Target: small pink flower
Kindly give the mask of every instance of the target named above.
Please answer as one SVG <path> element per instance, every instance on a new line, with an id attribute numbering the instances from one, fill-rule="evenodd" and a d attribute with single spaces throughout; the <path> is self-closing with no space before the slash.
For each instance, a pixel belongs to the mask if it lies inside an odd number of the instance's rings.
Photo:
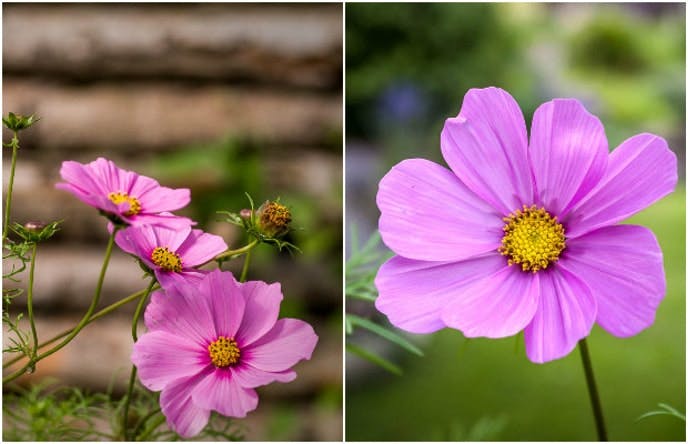
<path id="1" fill-rule="evenodd" d="M 157 280 L 164 288 L 177 281 L 187 279 L 201 278 L 206 272 L 194 268 L 209 261 L 219 254 L 227 250 L 228 246 L 221 237 L 188 227 L 177 230 L 161 227 L 147 225 L 145 226 L 132 226 L 116 233 L 115 241 L 121 249 L 140 258 L 155 274 Z"/>
<path id="2" fill-rule="evenodd" d="M 61 177 L 67 183 L 57 183 L 56 188 L 68 191 L 84 202 L 110 215 L 126 224 L 138 226 L 147 224 L 174 227 L 187 226 L 193 224 L 190 219 L 176 216 L 168 212 L 182 208 L 190 202 L 190 189 L 173 189 L 161 186 L 154 179 L 119 168 L 111 161 L 101 157 L 91 163 L 83 164 L 73 161 L 64 161 L 60 171 Z"/>
<path id="3" fill-rule="evenodd" d="M 199 433 L 207 424 L 211 409 L 225 416 L 243 417 L 258 406 L 258 396 L 253 388 L 275 382 L 291 382 L 297 375 L 291 368 L 302 359 L 310 359 L 318 338 L 308 323 L 294 319 L 277 319 L 282 297 L 280 283 L 270 284 L 259 281 L 238 283 L 230 273 L 213 270 L 197 284 L 184 282 L 154 293 L 145 313 L 145 321 L 148 331 L 134 344 L 132 359 L 142 383 L 150 390 L 161 391 L 160 400 L 161 407 L 170 427 L 182 437 L 189 438 Z"/>

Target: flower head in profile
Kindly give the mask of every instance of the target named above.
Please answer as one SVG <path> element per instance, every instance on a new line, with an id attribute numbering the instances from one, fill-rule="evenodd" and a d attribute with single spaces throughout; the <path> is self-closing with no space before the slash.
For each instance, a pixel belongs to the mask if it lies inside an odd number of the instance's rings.
<path id="1" fill-rule="evenodd" d="M 161 408 L 171 428 L 186 439 L 197 434 L 207 425 L 211 409 L 225 416 L 241 418 L 257 407 L 258 399 L 255 388 L 275 381 L 290 382 L 297 376 L 292 367 L 299 361 L 310 358 L 318 339 L 310 325 L 300 320 L 285 318 L 277 320 L 282 296 L 279 283 L 269 285 L 258 280 L 239 284 L 230 273 L 213 270 L 197 284 L 183 282 L 154 293 L 145 313 L 145 323 L 148 330 L 134 345 L 132 359 L 142 384 L 153 391 L 161 391 L 160 400 Z"/>
<path id="2" fill-rule="evenodd" d="M 567 356 L 579 340 L 587 336 L 595 322 L 614 336 L 629 337 L 652 325 L 658 305 L 666 292 L 661 250 L 653 233 L 645 227 L 617 223 L 672 192 L 677 182 L 677 159 L 663 138 L 646 132 L 627 139 L 609 154 L 603 125 L 575 99 L 555 99 L 540 106 L 533 117 L 529 140 L 522 112 L 509 93 L 493 87 L 468 90 L 458 117 L 447 119 L 441 137 L 441 151 L 450 169 L 423 159 L 406 159 L 392 168 L 380 182 L 376 201 L 381 212 L 379 227 L 384 243 L 397 254 L 381 267 L 375 281 L 380 294 L 375 305 L 395 325 L 410 332 L 427 333 L 447 327 L 458 329 L 467 337 L 506 337 L 524 330 L 527 356 L 539 363 Z"/>
<path id="3" fill-rule="evenodd" d="M 56 184 L 56 188 L 68 191 L 87 204 L 100 210 L 112 220 L 121 224 L 138 226 L 143 225 L 154 225 L 178 228 L 191 225 L 190 219 L 173 215 L 169 212 L 185 207 L 190 201 L 190 189 L 173 189 L 161 186 L 156 180 L 119 168 L 111 161 L 102 157 L 85 165 L 75 161 L 64 161 L 60 171 L 61 177 L 65 182 Z"/>
<path id="4" fill-rule="evenodd" d="M 148 225 L 144 226 L 132 226 L 117 232 L 115 236 L 115 241 L 120 248 L 126 252 L 138 257 L 147 267 L 153 271 L 159 283 L 165 288 L 169 285 L 180 280 L 201 278 L 206 272 L 194 268 L 211 260 L 219 254 L 226 251 L 228 247 L 222 237 L 188 227 L 176 229 Z"/>

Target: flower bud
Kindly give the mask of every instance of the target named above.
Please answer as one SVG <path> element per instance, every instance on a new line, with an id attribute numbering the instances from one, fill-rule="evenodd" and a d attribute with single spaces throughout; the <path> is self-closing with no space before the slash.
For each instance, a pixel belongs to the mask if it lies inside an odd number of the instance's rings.
<path id="1" fill-rule="evenodd" d="M 257 224 L 260 231 L 263 235 L 272 238 L 276 238 L 286 234 L 289 230 L 289 225 L 291 221 L 291 213 L 287 207 L 275 201 L 265 201 L 257 211 Z"/>
<path id="2" fill-rule="evenodd" d="M 47 225 L 43 222 L 39 221 L 27 221 L 24 225 L 25 229 L 30 232 L 37 233 L 43 230 L 46 226 Z"/>
<path id="3" fill-rule="evenodd" d="M 239 214 L 239 216 L 243 219 L 247 220 L 251 218 L 252 212 L 252 210 L 248 209 L 242 209 Z"/>
<path id="4" fill-rule="evenodd" d="M 25 129 L 29 127 L 34 123 L 39 120 L 34 114 L 27 116 L 16 114 L 9 112 L 7 117 L 2 117 L 3 124 L 9 129 L 16 132 Z"/>

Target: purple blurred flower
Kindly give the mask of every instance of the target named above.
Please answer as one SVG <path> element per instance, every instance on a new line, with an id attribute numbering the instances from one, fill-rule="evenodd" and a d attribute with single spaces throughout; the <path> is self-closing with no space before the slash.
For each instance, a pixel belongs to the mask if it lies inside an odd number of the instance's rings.
<path id="1" fill-rule="evenodd" d="M 168 212 L 182 208 L 190 202 L 190 189 L 173 189 L 161 186 L 153 179 L 118 167 L 111 161 L 102 157 L 85 165 L 74 161 L 64 161 L 60 171 L 61 177 L 67 183 L 57 183 L 56 188 L 68 191 L 87 204 L 101 210 L 117 220 L 129 225 L 156 225 L 177 228 L 192 225 L 191 219 L 176 216 Z"/>
<path id="2" fill-rule="evenodd" d="M 380 268 L 375 281 L 380 294 L 375 306 L 396 326 L 414 333 L 428 333 L 447 327 L 460 329 L 466 337 L 506 337 L 525 329 L 526 352 L 530 360 L 540 363 L 566 356 L 580 339 L 588 335 L 594 322 L 616 337 L 632 336 L 651 325 L 666 289 L 661 249 L 649 228 L 617 223 L 672 192 L 677 180 L 677 160 L 662 137 L 646 133 L 631 137 L 609 154 L 603 125 L 575 99 L 555 99 L 540 106 L 534 114 L 529 144 L 524 119 L 518 105 L 508 93 L 498 88 L 468 90 L 458 117 L 447 119 L 441 137 L 442 153 L 451 170 L 424 159 L 408 159 L 395 166 L 380 182 L 377 203 L 381 213 L 379 228 L 385 244 L 397 254 Z"/>
<path id="3" fill-rule="evenodd" d="M 115 241 L 120 248 L 126 252 L 136 256 L 155 273 L 156 278 L 163 288 L 175 282 L 186 279 L 201 279 L 206 272 L 194 268 L 209 261 L 219 254 L 227 250 L 227 245 L 222 237 L 214 235 L 189 227 L 177 230 L 147 225 L 138 227 L 132 226 L 116 233 Z"/>
<path id="4" fill-rule="evenodd" d="M 254 388 L 276 381 L 291 382 L 297 375 L 291 368 L 302 359 L 310 359 L 318 338 L 309 324 L 295 319 L 277 319 L 282 295 L 279 283 L 269 285 L 260 281 L 237 283 L 231 273 L 215 270 L 205 276 L 198 284 L 182 283 L 154 293 L 145 313 L 145 323 L 148 330 L 134 345 L 132 357 L 143 385 L 154 391 L 162 391 L 160 398 L 161 409 L 172 429 L 185 438 L 198 434 L 207 424 L 211 409 L 225 416 L 242 417 L 257 407 L 258 397 Z"/>

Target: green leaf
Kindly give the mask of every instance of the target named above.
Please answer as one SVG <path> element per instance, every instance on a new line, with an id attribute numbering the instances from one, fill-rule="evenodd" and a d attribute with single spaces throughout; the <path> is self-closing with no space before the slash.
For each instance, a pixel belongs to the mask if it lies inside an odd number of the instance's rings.
<path id="1" fill-rule="evenodd" d="M 384 358 L 377 355 L 367 350 L 350 343 L 346 345 L 346 350 L 370 362 L 383 368 L 391 373 L 395 374 L 399 376 L 403 374 L 401 368 Z"/>
<path id="2" fill-rule="evenodd" d="M 347 314 L 346 316 L 353 326 L 358 326 L 370 331 L 380 336 L 410 352 L 419 356 L 423 356 L 423 352 L 417 347 L 399 335 L 371 321 L 352 314 Z"/>
<path id="3" fill-rule="evenodd" d="M 685 422 L 686 421 L 685 414 L 680 413 L 677 409 L 667 404 L 663 403 L 659 403 L 658 406 L 660 410 L 651 411 L 644 414 L 638 417 L 635 421 L 637 422 L 643 419 L 654 416 L 663 415 L 673 416 Z"/>

